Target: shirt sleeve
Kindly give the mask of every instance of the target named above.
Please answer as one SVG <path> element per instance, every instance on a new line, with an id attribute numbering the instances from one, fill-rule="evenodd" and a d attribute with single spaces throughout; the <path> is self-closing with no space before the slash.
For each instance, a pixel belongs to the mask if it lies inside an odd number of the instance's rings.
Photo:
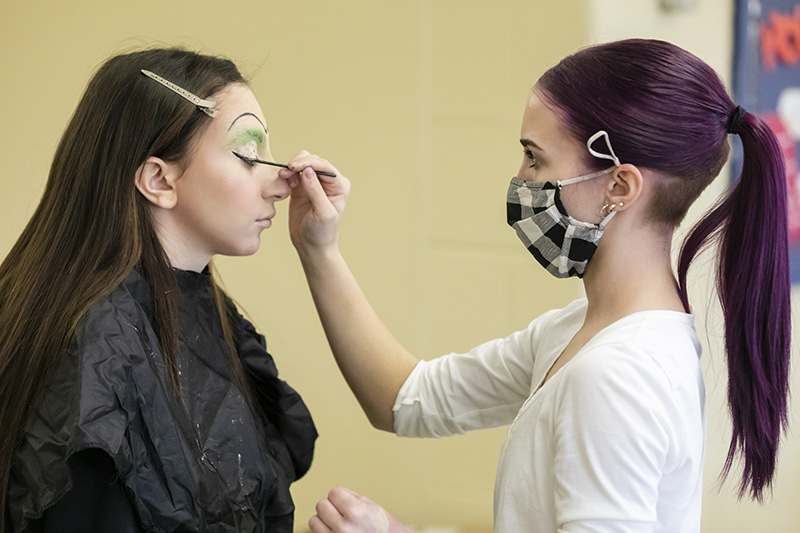
<path id="1" fill-rule="evenodd" d="M 527 329 L 516 332 L 508 337 L 487 342 L 463 354 L 449 354 L 430 361 L 421 361 L 409 376 L 398 394 L 394 407 L 394 428 L 397 436 L 418 437 L 442 437 L 477 429 L 495 427 L 511 423 L 530 392 L 532 371 L 534 360 L 533 345 L 538 325 L 535 320 Z"/>
<path id="2" fill-rule="evenodd" d="M 416 437 L 439 437 L 510 424 L 548 367 L 550 357 L 558 354 L 582 323 L 586 308 L 586 299 L 577 299 L 564 308 L 548 311 L 531 322 L 526 329 L 518 331 L 505 338 L 489 341 L 464 354 L 451 354 L 429 361 L 420 361 L 399 391 L 393 408 L 395 433 L 399 436 Z"/>
<path id="3" fill-rule="evenodd" d="M 669 455 L 669 447 L 679 423 L 669 379 L 647 355 L 621 346 L 604 346 L 583 355 L 558 384 L 560 400 L 555 431 L 555 498 L 558 533 L 635 533 L 652 532 L 657 520 L 658 489 Z"/>

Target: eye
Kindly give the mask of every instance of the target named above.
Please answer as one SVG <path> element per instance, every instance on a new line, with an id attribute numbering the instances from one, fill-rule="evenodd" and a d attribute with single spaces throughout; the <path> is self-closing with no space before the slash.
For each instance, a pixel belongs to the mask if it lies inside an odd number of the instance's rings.
<path id="1" fill-rule="evenodd" d="M 254 165 L 258 162 L 257 158 L 249 157 L 241 154 L 235 151 L 232 152 L 232 153 L 246 164 L 251 167 L 256 166 Z"/>
<path id="2" fill-rule="evenodd" d="M 259 161 L 258 146 L 257 142 L 254 140 L 250 140 L 233 151 L 237 156 L 251 166 L 253 166 Z"/>
<path id="3" fill-rule="evenodd" d="M 538 161 L 537 161 L 536 157 L 529 149 L 525 148 L 523 151 L 525 156 L 531 163 L 529 167 L 532 168 L 536 167 Z"/>

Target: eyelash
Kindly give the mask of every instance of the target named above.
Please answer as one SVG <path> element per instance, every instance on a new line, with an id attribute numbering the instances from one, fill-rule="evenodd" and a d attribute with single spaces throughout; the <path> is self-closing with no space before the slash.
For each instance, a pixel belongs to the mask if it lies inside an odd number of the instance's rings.
<path id="1" fill-rule="evenodd" d="M 532 152 L 528 149 L 523 149 L 523 150 L 525 157 L 529 159 L 532 163 L 529 168 L 532 168 L 536 166 L 538 162 L 536 158 Z"/>
<path id="2" fill-rule="evenodd" d="M 234 155 L 249 167 L 254 167 L 256 164 L 256 160 L 243 155 L 236 152 L 234 152 Z"/>

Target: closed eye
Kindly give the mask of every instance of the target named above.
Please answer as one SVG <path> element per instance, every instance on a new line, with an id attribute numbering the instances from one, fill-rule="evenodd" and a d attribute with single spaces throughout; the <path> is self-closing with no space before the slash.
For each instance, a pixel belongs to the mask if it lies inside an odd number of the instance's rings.
<path id="1" fill-rule="evenodd" d="M 254 158 L 243 155 L 235 151 L 232 151 L 233 155 L 234 155 L 244 162 L 250 166 L 255 166 L 256 163 L 265 163 L 265 162 L 258 159 L 259 158 Z"/>
<path id="2" fill-rule="evenodd" d="M 231 153 L 240 159 L 250 166 L 255 166 L 255 164 L 262 164 L 276 167 L 285 168 L 289 167 L 285 164 L 263 160 L 256 158 L 243 155 L 235 151 Z M 318 174 L 331 177 L 336 177 L 336 175 L 329 172 L 317 171 Z"/>

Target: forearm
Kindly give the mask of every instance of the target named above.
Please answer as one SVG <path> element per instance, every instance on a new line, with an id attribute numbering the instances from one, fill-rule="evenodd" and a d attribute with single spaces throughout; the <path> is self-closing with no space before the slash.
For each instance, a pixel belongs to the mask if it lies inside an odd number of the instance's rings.
<path id="1" fill-rule="evenodd" d="M 393 432 L 393 406 L 400 388 L 417 363 L 417 359 L 402 347 L 374 312 L 337 248 L 332 247 L 328 250 L 299 254 L 315 304 L 332 351 L 339 367 L 370 421 L 376 428 Z"/>

